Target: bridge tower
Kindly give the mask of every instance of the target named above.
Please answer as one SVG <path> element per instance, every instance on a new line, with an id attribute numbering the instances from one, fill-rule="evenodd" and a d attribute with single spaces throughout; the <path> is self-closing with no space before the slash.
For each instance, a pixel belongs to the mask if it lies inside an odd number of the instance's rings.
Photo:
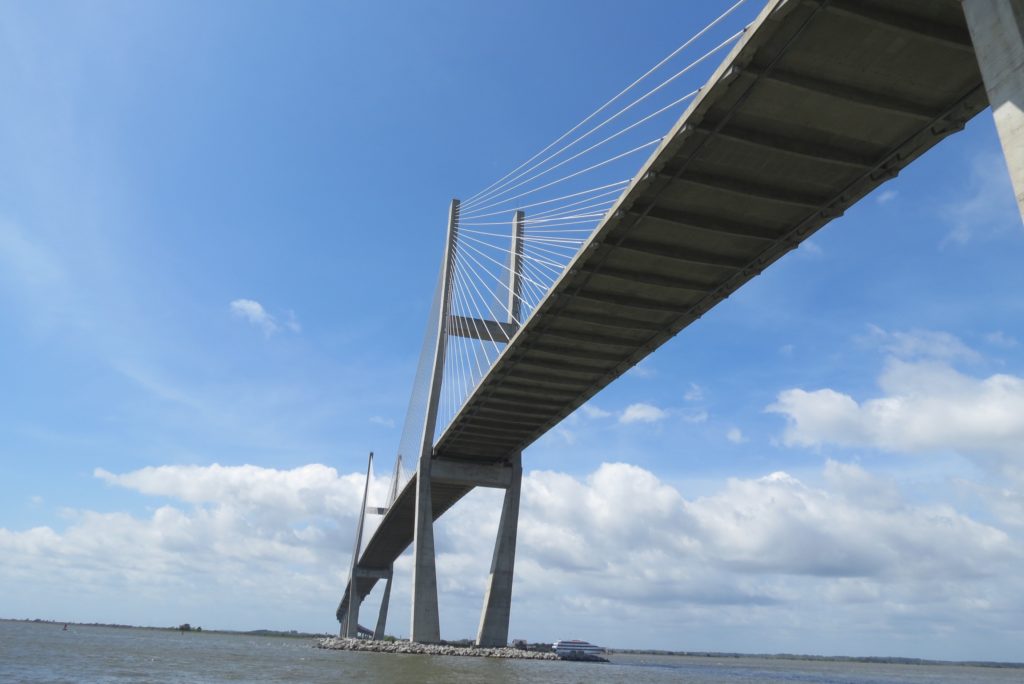
<path id="1" fill-rule="evenodd" d="M 521 307 L 524 213 L 516 210 L 513 216 L 509 271 L 508 321 L 494 321 L 452 315 L 451 304 L 452 273 L 458 239 L 460 201 L 453 199 L 449 211 L 446 245 L 439 288 L 440 296 L 432 372 L 417 469 L 413 550 L 412 606 L 410 636 L 413 641 L 427 643 L 440 641 L 435 550 L 433 531 L 432 486 L 434 482 L 504 488 L 505 494 L 476 643 L 482 646 L 503 646 L 507 643 L 522 474 L 521 452 L 509 453 L 503 461 L 488 465 L 449 459 L 434 450 L 434 440 L 448 337 L 455 336 L 477 339 L 494 339 L 494 329 L 499 329 L 507 340 L 518 330 Z"/>

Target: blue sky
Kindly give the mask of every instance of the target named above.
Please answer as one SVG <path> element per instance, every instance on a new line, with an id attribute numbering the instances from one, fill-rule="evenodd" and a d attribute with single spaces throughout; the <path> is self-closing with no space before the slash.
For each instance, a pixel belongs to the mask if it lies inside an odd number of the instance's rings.
<path id="1" fill-rule="evenodd" d="M 377 451 L 380 492 L 400 433 L 436 275 L 449 199 L 472 195 L 562 133 L 724 10 L 725 2 L 612 4 L 362 3 L 38 3 L 8 3 L 0 23 L 0 350 L 0 616 L 333 631 L 367 451 Z M 984 113 L 603 392 L 528 450 L 513 632 L 536 640 L 578 637 L 615 646 L 1015 659 L 1024 628 L 1020 563 L 1024 550 L 1024 299 L 1024 236 L 989 111 Z M 492 492 L 468 497 L 439 524 L 442 633 L 453 638 L 474 633 L 497 512 Z M 408 633 L 407 567 L 400 565 L 390 632 Z M 761 4 L 753 1 L 734 20 L 748 20 Z"/>

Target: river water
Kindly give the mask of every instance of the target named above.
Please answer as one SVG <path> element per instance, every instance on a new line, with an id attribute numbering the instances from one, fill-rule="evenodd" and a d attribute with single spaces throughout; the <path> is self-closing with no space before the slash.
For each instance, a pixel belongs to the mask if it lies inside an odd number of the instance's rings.
<path id="1" fill-rule="evenodd" d="M 311 640 L 208 633 L 182 633 L 160 630 L 74 626 L 63 632 L 60 624 L 0 622 L 0 682 L 195 683 L 247 682 L 339 683 L 344 682 L 397 682 L 515 684 L 538 681 L 559 684 L 606 682 L 617 684 L 657 684 L 671 682 L 739 684 L 789 682 L 832 684 L 999 684 L 1024 682 L 1024 669 L 819 662 L 770 659 L 611 655 L 612 664 L 604 664 L 341 652 L 313 649 Z"/>

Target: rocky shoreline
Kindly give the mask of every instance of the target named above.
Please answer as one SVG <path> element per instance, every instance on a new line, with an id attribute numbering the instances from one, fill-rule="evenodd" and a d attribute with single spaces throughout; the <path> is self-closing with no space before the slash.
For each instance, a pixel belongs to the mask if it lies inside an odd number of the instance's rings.
<path id="1" fill-rule="evenodd" d="M 507 647 L 492 648 L 476 647 L 467 647 L 436 644 L 423 644 L 406 641 L 375 641 L 351 638 L 332 637 L 316 639 L 314 646 L 322 649 L 385 653 L 457 656 L 547 660 L 560 660 L 556 653 L 529 651 Z"/>

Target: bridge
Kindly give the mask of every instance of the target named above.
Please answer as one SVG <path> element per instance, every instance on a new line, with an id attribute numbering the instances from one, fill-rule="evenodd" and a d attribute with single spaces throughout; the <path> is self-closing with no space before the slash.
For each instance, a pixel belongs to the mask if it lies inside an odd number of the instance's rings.
<path id="1" fill-rule="evenodd" d="M 727 297 L 991 104 L 1020 207 L 1024 205 L 1024 0 L 771 0 L 750 23 L 684 68 L 680 74 L 727 51 L 704 85 L 584 150 L 629 139 L 624 135 L 667 114 L 675 121 L 660 136 L 570 174 L 570 147 L 614 119 L 621 125 L 645 96 L 612 115 L 611 101 L 528 161 L 466 201 L 452 200 L 447 226 L 447 240 L 416 381 L 386 505 L 368 509 L 364 498 L 349 581 L 337 610 L 342 636 L 357 636 L 360 604 L 381 579 L 386 583 L 374 637 L 384 634 L 395 559 L 413 545 L 411 639 L 422 642 L 440 641 L 433 522 L 475 487 L 501 488 L 505 493 L 477 640 L 479 645 L 506 645 L 510 615 L 523 450 L 602 389 Z M 648 154 L 626 181 L 596 176 L 619 164 L 638 164 L 637 154 Z M 366 512 L 383 517 L 364 545 L 362 530 Z M 679 50 L 724 24 L 738 2 Z M 599 180 L 581 190 L 555 195 L 588 174 Z"/>

